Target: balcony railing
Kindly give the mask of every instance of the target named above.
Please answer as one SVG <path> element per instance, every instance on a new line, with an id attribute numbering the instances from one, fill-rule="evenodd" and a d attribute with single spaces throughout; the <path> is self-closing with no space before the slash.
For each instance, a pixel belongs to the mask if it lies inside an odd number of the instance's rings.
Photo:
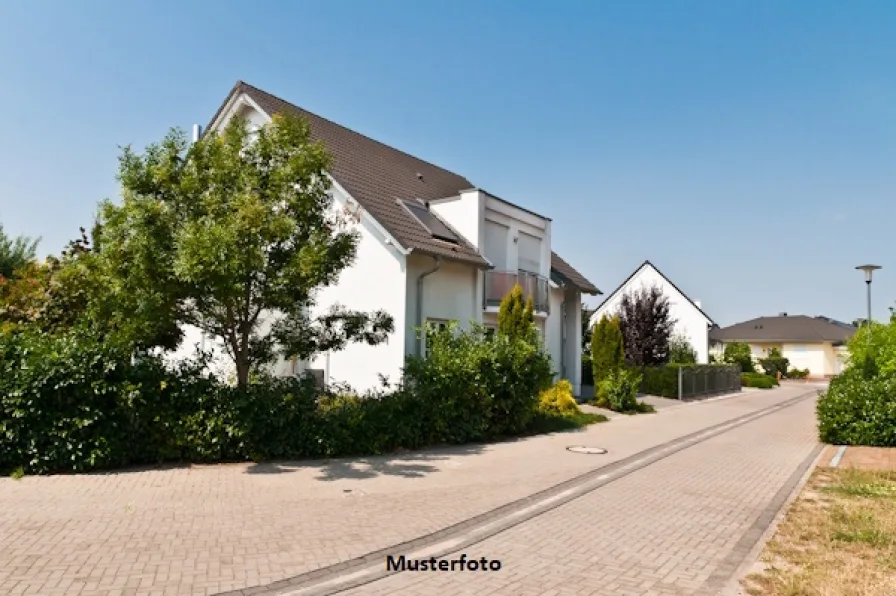
<path id="1" fill-rule="evenodd" d="M 484 307 L 498 307 L 506 295 L 510 293 L 516 284 L 520 285 L 525 299 L 532 298 L 534 310 L 540 313 L 549 313 L 549 284 L 548 279 L 539 275 L 522 271 L 513 272 L 489 270 L 485 272 L 485 292 Z"/>

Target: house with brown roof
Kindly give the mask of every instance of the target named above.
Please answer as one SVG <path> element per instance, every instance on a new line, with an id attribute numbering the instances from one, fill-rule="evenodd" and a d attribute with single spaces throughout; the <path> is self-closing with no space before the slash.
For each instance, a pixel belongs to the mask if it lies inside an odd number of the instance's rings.
<path id="1" fill-rule="evenodd" d="M 714 328 L 709 331 L 714 353 L 721 354 L 726 344 L 738 342 L 749 344 L 754 360 L 766 357 L 772 348 L 777 348 L 790 362 L 790 367 L 809 370 L 812 377 L 825 378 L 840 374 L 847 357 L 845 344 L 857 330 L 853 326 L 827 317 L 819 316 L 791 315 L 781 313 L 773 317 L 761 317 L 723 328 Z"/>
<path id="2" fill-rule="evenodd" d="M 206 133 L 222 130 L 235 115 L 244 118 L 250 127 L 262 127 L 278 113 L 298 114 L 308 121 L 313 139 L 322 141 L 333 157 L 330 174 L 334 208 L 354 213 L 360 238 L 355 264 L 342 272 L 337 284 L 321 290 L 317 306 L 323 310 L 336 302 L 358 310 L 384 309 L 394 317 L 396 331 L 386 344 L 373 347 L 357 343 L 341 351 L 323 354 L 308 362 L 280 362 L 275 372 L 289 375 L 310 369 L 328 382 L 346 382 L 361 390 L 378 384 L 379 373 L 398 381 L 407 354 L 425 354 L 426 347 L 415 331 L 424 324 L 444 325 L 453 320 L 463 327 L 472 321 L 495 327 L 499 302 L 517 282 L 534 302 L 538 329 L 554 363 L 557 377 L 568 378 L 578 392 L 580 384 L 581 320 L 581 295 L 601 292 L 576 269 L 552 250 L 552 219 L 487 192 L 460 175 L 389 146 L 305 110 L 240 80 L 232 89 L 206 128 Z"/>

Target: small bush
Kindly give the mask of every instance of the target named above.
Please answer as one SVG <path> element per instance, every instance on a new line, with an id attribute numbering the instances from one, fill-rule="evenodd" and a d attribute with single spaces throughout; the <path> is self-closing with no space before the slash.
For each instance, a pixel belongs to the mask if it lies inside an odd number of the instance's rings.
<path id="1" fill-rule="evenodd" d="M 759 373 L 742 373 L 741 378 L 742 386 L 763 389 L 770 389 L 779 385 L 778 380 L 772 376 Z"/>
<path id="2" fill-rule="evenodd" d="M 598 393 L 598 405 L 619 412 L 637 411 L 639 406 L 637 398 L 642 379 L 641 374 L 635 370 L 620 369 L 611 372 L 601 383 Z"/>
<path id="3" fill-rule="evenodd" d="M 804 379 L 808 377 L 811 371 L 808 368 L 804 369 L 792 368 L 786 374 L 787 378 L 794 379 Z"/>
<path id="4" fill-rule="evenodd" d="M 570 416 L 581 412 L 572 394 L 572 387 L 568 380 L 561 379 L 551 387 L 540 394 L 538 408 L 539 412 L 562 416 Z"/>
<path id="5" fill-rule="evenodd" d="M 780 350 L 777 348 L 771 348 L 767 357 L 759 360 L 760 365 L 766 374 L 776 377 L 786 375 L 789 364 L 789 360 L 783 357 Z"/>
<path id="6" fill-rule="evenodd" d="M 681 334 L 676 334 L 669 340 L 669 363 L 676 364 L 697 364 L 697 353 L 687 337 Z"/>
<path id="7" fill-rule="evenodd" d="M 819 426 L 820 440 L 826 443 L 838 445 L 861 445 L 891 447 L 896 447 L 896 374 L 880 375 L 868 378 L 861 369 L 851 367 L 832 380 L 828 389 L 820 398 L 817 404 L 817 414 Z"/>

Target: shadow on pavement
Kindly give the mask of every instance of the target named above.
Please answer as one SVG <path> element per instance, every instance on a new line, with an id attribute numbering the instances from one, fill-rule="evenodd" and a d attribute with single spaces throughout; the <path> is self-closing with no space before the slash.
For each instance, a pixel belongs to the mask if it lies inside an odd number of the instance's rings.
<path id="1" fill-rule="evenodd" d="M 360 480 L 375 478 L 381 476 L 394 476 L 406 478 L 418 478 L 440 471 L 440 467 L 435 463 L 445 461 L 457 456 L 477 455 L 484 451 L 485 445 L 472 444 L 432 450 L 423 453 L 401 454 L 324 461 L 292 462 L 269 462 L 250 464 L 245 471 L 249 474 L 279 474 L 296 472 L 302 470 L 313 469 L 320 473 L 314 479 L 321 481 L 332 481 L 345 479 Z"/>

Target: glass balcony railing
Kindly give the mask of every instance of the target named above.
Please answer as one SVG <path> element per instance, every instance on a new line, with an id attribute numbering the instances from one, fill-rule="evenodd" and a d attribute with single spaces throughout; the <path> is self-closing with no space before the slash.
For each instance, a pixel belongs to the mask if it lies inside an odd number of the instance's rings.
<path id="1" fill-rule="evenodd" d="M 487 270 L 485 274 L 485 292 L 484 307 L 497 307 L 506 295 L 510 293 L 516 284 L 520 285 L 525 299 L 532 298 L 534 310 L 540 313 L 549 313 L 549 283 L 547 278 L 536 274 L 523 271 L 503 271 Z"/>

